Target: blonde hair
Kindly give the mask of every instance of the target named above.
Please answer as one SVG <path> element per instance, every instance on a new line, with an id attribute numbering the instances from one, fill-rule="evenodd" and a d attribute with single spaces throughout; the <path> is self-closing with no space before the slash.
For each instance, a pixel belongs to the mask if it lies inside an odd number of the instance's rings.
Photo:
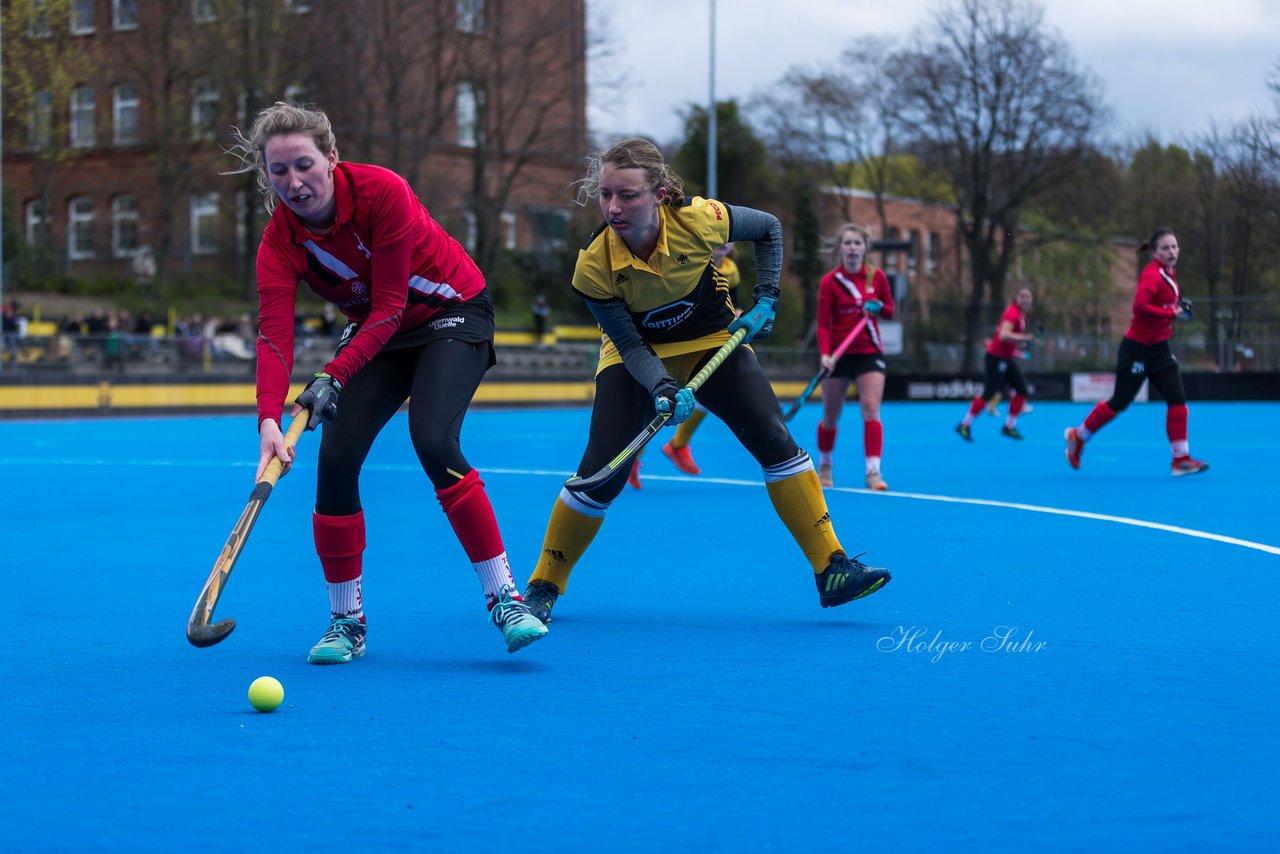
<path id="1" fill-rule="evenodd" d="M 684 191 L 683 180 L 671 170 L 656 145 L 650 141 L 642 138 L 629 138 L 618 142 L 603 151 L 594 151 L 586 157 L 586 175 L 576 183 L 578 189 L 576 203 L 584 206 L 593 198 L 599 196 L 599 184 L 601 172 L 604 166 L 623 169 L 634 168 L 644 170 L 646 185 L 654 191 L 664 187 L 668 190 L 664 203 L 676 208 L 684 204 Z"/>
<path id="2" fill-rule="evenodd" d="M 237 126 L 232 128 L 233 145 L 226 151 L 241 160 L 241 167 L 222 174 L 243 174 L 254 170 L 259 191 L 263 196 L 264 206 L 269 213 L 273 211 L 279 200 L 272 188 L 265 169 L 264 150 L 268 141 L 274 137 L 295 134 L 309 134 L 322 154 L 327 157 L 336 147 L 336 139 L 329 119 L 324 111 L 313 105 L 297 105 L 279 101 L 271 106 L 263 109 L 255 117 L 246 136 Z"/>
<path id="3" fill-rule="evenodd" d="M 831 254 L 837 266 L 843 264 L 843 257 L 841 251 L 841 244 L 845 233 L 851 231 L 860 234 L 863 238 L 869 254 L 872 241 L 870 228 L 853 222 L 846 222 L 836 230 L 832 243 Z"/>

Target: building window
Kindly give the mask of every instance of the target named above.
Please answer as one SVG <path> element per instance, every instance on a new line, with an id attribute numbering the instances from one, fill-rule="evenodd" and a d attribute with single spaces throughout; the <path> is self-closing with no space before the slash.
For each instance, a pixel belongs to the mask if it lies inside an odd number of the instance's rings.
<path id="1" fill-rule="evenodd" d="M 200 23 L 208 23 L 217 20 L 216 0 L 192 0 L 192 17 L 195 22 Z"/>
<path id="2" fill-rule="evenodd" d="M 308 92 L 305 86 L 301 84 L 291 84 L 285 88 L 284 97 L 285 101 L 291 104 L 298 105 L 305 104 L 309 102 Z"/>
<path id="3" fill-rule="evenodd" d="M 45 150 L 52 146 L 53 103 L 51 93 L 42 90 L 35 95 L 32 105 L 31 122 L 29 130 L 29 145 L 34 150 Z"/>
<path id="4" fill-rule="evenodd" d="M 287 13 L 296 14 L 304 14 L 309 13 L 312 9 L 312 3 L 308 0 L 284 0 L 284 8 Z"/>
<path id="5" fill-rule="evenodd" d="M 485 5 L 484 0 L 456 0 L 457 31 L 466 33 L 479 34 L 483 33 L 485 28 Z"/>
<path id="6" fill-rule="evenodd" d="M 112 0 L 112 13 L 113 29 L 118 30 L 126 30 L 137 29 L 139 25 L 138 8 L 138 0 Z"/>
<path id="7" fill-rule="evenodd" d="M 125 84 L 116 87 L 113 94 L 113 141 L 117 145 L 137 144 L 139 137 L 139 122 L 140 94 L 137 86 Z"/>
<path id="8" fill-rule="evenodd" d="M 95 130 L 94 126 L 95 108 L 93 91 L 88 87 L 83 86 L 74 88 L 71 94 L 70 103 L 70 143 L 73 148 L 85 148 L 92 147 L 95 142 Z"/>
<path id="9" fill-rule="evenodd" d="M 85 196 L 71 199 L 68 206 L 68 225 L 67 229 L 68 257 L 70 261 L 84 260 L 93 258 L 93 232 L 94 216 L 92 200 Z"/>
<path id="10" fill-rule="evenodd" d="M 219 252 L 218 237 L 218 193 L 200 193 L 192 195 L 190 205 L 190 244 L 192 253 L 196 255 L 209 255 Z"/>
<path id="11" fill-rule="evenodd" d="M 921 232 L 915 228 L 908 231 L 908 239 L 910 243 L 910 248 L 907 260 L 907 267 L 908 271 L 913 273 L 917 270 L 920 253 L 922 248 L 921 241 Z"/>
<path id="12" fill-rule="evenodd" d="M 500 220 L 502 228 L 503 242 L 503 247 L 507 250 L 515 250 L 517 247 L 517 216 L 514 212 L 504 211 L 500 215 Z"/>
<path id="13" fill-rule="evenodd" d="M 483 107 L 483 91 L 471 83 L 466 81 L 459 83 L 456 96 L 456 118 L 458 131 L 457 144 L 467 147 L 475 147 L 482 139 L 483 130 L 480 120 Z"/>
<path id="14" fill-rule="evenodd" d="M 31 12 L 31 16 L 28 28 L 28 36 L 32 38 L 47 38 L 52 36 L 52 27 L 48 0 L 33 0 Z"/>
<path id="15" fill-rule="evenodd" d="M 94 32 L 94 10 L 95 0 L 72 0 L 70 11 L 71 33 L 77 35 L 89 34 Z"/>
<path id="16" fill-rule="evenodd" d="M 28 202 L 25 209 L 26 227 L 26 241 L 29 246 L 48 246 L 50 239 L 50 221 L 43 200 L 35 199 Z"/>
<path id="17" fill-rule="evenodd" d="M 567 248 L 568 226 L 569 213 L 559 211 L 534 211 L 529 214 L 533 244 L 541 249 L 558 251 Z"/>
<path id="18" fill-rule="evenodd" d="M 138 247 L 138 212 L 136 197 L 126 195 L 113 198 L 111 207 L 112 253 L 115 258 L 131 258 Z"/>
<path id="19" fill-rule="evenodd" d="M 927 239 L 926 264 L 925 269 L 927 274 L 934 274 L 938 270 L 941 252 L 941 234 L 934 232 L 929 232 Z"/>
<path id="20" fill-rule="evenodd" d="M 478 227 L 477 218 L 473 210 L 467 210 L 462 213 L 463 223 L 463 236 L 461 242 L 466 250 L 470 253 L 474 252 L 476 248 L 478 240 Z"/>
<path id="21" fill-rule="evenodd" d="M 216 84 L 211 81 L 205 80 L 199 82 L 195 85 L 192 106 L 192 138 L 198 140 L 215 138 L 217 131 L 218 109 L 219 96 Z"/>

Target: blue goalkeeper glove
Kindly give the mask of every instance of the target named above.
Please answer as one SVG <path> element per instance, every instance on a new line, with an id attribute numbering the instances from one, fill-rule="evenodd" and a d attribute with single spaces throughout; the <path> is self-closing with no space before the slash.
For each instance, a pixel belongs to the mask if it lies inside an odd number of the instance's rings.
<path id="1" fill-rule="evenodd" d="M 883 303 L 878 300 L 869 300 L 864 303 L 864 311 L 870 315 L 879 315 L 883 308 Z"/>
<path id="2" fill-rule="evenodd" d="M 668 423 L 677 424 L 681 423 L 688 419 L 692 413 L 696 404 L 695 396 L 692 390 L 685 388 L 677 389 L 673 386 L 667 386 L 658 390 L 655 396 L 655 408 L 658 413 L 670 413 Z"/>
<path id="3" fill-rule="evenodd" d="M 329 374 L 321 372 L 315 375 L 294 402 L 310 411 L 307 430 L 313 430 L 321 424 L 331 422 L 336 416 L 338 398 L 342 387 L 340 382 Z"/>
<path id="4" fill-rule="evenodd" d="M 1192 301 L 1188 298 L 1183 297 L 1178 300 L 1175 316 L 1181 319 L 1188 320 L 1192 319 Z"/>
<path id="5" fill-rule="evenodd" d="M 733 321 L 728 328 L 729 333 L 733 333 L 743 328 L 749 329 L 745 340 L 760 340 L 768 337 L 772 332 L 775 318 L 777 297 L 765 296 L 757 300 L 753 308 Z"/>

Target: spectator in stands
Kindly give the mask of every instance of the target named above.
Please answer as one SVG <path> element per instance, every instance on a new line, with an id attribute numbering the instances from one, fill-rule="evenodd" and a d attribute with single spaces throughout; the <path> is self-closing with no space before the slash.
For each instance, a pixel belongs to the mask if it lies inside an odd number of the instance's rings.
<path id="1" fill-rule="evenodd" d="M 0 334 L 3 346 L 0 350 L 0 359 L 6 359 L 10 365 L 17 365 L 19 354 L 21 333 L 18 314 L 20 306 L 16 300 L 12 300 L 0 307 Z"/>
<path id="2" fill-rule="evenodd" d="M 541 349 L 547 330 L 551 309 L 544 295 L 539 293 L 533 303 L 531 309 L 533 315 L 535 344 Z"/>

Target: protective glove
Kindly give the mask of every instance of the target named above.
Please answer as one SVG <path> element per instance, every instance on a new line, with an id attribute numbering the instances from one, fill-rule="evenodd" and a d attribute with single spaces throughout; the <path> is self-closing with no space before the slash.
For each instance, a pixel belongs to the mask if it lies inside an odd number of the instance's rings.
<path id="1" fill-rule="evenodd" d="M 296 404 L 308 409 L 310 413 L 306 430 L 313 430 L 321 424 L 330 422 L 336 416 L 338 398 L 342 387 L 339 381 L 327 373 L 318 372 L 295 400 Z"/>
<path id="2" fill-rule="evenodd" d="M 772 333 L 776 310 L 777 297 L 766 296 L 758 299 L 752 309 L 735 319 L 728 327 L 728 332 L 733 333 L 742 328 L 748 328 L 747 340 L 760 340 L 768 337 Z"/>
<path id="3" fill-rule="evenodd" d="M 870 315 L 879 315 L 883 307 L 883 303 L 881 301 L 872 299 L 865 302 L 863 306 L 865 312 Z"/>
<path id="4" fill-rule="evenodd" d="M 659 389 L 655 396 L 655 408 L 658 413 L 671 413 L 667 423 L 678 424 L 688 419 L 694 410 L 696 401 L 693 391 L 687 388 L 681 388 L 677 389 L 673 384 Z"/>
<path id="5" fill-rule="evenodd" d="M 1176 316 L 1189 321 L 1192 317 L 1192 309 L 1193 303 L 1189 298 L 1183 297 L 1178 300 Z"/>

